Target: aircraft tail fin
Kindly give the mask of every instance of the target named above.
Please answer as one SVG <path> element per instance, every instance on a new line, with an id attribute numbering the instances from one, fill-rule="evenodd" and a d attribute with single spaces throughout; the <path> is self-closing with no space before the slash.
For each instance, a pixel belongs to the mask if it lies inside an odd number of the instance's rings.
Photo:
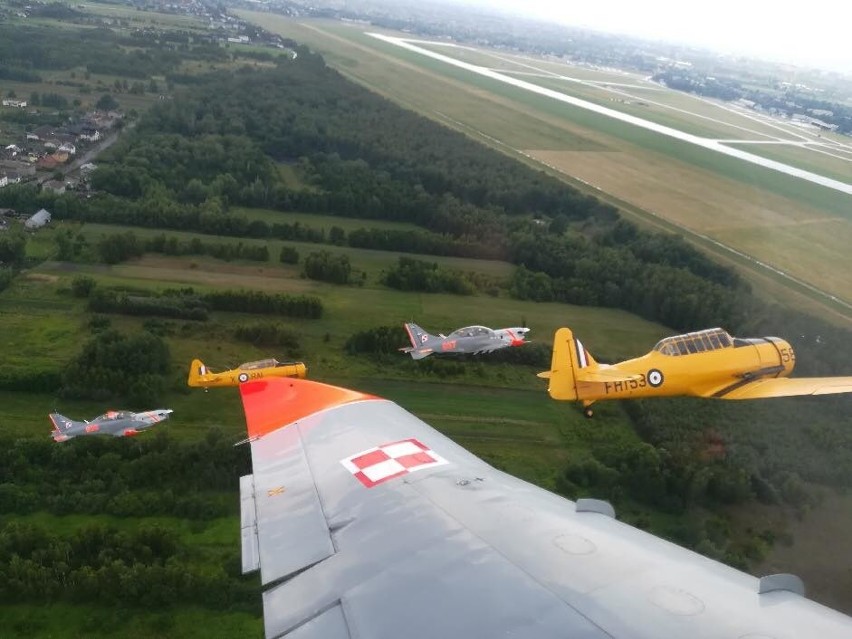
<path id="1" fill-rule="evenodd" d="M 419 348 L 430 339 L 434 337 L 415 323 L 405 323 L 404 327 L 409 337 L 413 349 Z"/>
<path id="2" fill-rule="evenodd" d="M 198 387 L 203 385 L 202 383 L 204 378 L 210 372 L 209 370 L 200 359 L 194 359 L 190 366 L 187 383 L 190 387 Z"/>
<path id="3" fill-rule="evenodd" d="M 575 400 L 580 399 L 578 391 L 578 381 L 582 381 L 598 368 L 598 364 L 580 341 L 569 328 L 559 328 L 554 337 L 551 371 L 539 373 L 539 377 L 550 379 L 548 391 L 551 397 L 558 400 Z"/>
<path id="4" fill-rule="evenodd" d="M 50 413 L 48 418 L 52 421 L 53 428 L 51 435 L 55 441 L 64 441 L 70 438 L 66 433 L 66 431 L 76 424 L 74 421 L 58 413 Z"/>

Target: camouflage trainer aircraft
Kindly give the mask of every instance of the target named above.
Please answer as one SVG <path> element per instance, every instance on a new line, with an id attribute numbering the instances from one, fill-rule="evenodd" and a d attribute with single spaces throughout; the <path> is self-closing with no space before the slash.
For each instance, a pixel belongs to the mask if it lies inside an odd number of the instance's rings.
<path id="1" fill-rule="evenodd" d="M 538 375 L 549 380 L 548 392 L 554 400 L 582 400 L 586 416 L 592 417 L 591 403 L 602 400 L 670 396 L 691 396 L 721 399 L 751 399 L 806 395 L 816 395 L 852 392 L 852 377 L 788 378 L 795 365 L 795 352 L 788 342 L 777 337 L 745 338 L 732 337 L 723 329 L 715 328 L 664 338 L 648 353 L 640 357 L 611 365 L 597 363 L 569 328 L 559 328 L 554 337 L 551 370 Z"/>
<path id="2" fill-rule="evenodd" d="M 524 344 L 525 336 L 531 329 L 523 327 L 492 329 L 482 326 L 470 326 L 458 329 L 446 336 L 442 334 L 435 336 L 428 333 L 416 324 L 405 322 L 404 326 L 411 342 L 411 347 L 400 348 L 402 352 L 409 353 L 413 359 L 418 360 L 435 353 L 476 354 L 488 352 L 512 346 L 520 346 Z"/>
<path id="3" fill-rule="evenodd" d="M 271 377 L 293 377 L 302 378 L 306 377 L 306 367 L 302 362 L 282 363 L 272 358 L 244 363 L 233 369 L 220 372 L 212 372 L 200 359 L 194 359 L 191 364 L 187 382 L 190 387 L 224 387 L 237 386 L 248 381 Z"/>
<path id="4" fill-rule="evenodd" d="M 139 413 L 127 411 L 109 411 L 89 421 L 75 421 L 58 413 L 51 413 L 49 417 L 54 427 L 51 435 L 55 441 L 61 442 L 81 436 L 100 435 L 111 435 L 117 437 L 136 435 L 162 421 L 166 420 L 173 411 L 169 409 L 158 409 Z"/>

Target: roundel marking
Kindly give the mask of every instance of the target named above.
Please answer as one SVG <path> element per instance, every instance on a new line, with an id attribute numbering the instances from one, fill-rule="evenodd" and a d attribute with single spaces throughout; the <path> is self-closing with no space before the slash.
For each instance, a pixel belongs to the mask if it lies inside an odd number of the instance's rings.
<path id="1" fill-rule="evenodd" d="M 238 380 L 242 383 L 248 381 L 249 377 L 250 376 L 246 373 L 240 373 L 238 376 Z"/>
<path id="2" fill-rule="evenodd" d="M 647 374 L 647 378 L 648 382 L 651 386 L 655 388 L 661 386 L 664 381 L 664 375 L 660 370 L 656 369 L 650 369 Z"/>

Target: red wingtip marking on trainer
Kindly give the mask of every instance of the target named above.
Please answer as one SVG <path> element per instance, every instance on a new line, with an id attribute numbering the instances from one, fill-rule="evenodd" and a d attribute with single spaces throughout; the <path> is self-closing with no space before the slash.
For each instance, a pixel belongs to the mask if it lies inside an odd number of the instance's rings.
<path id="1" fill-rule="evenodd" d="M 307 380 L 288 378 L 269 378 L 243 384 L 239 387 L 245 412 L 248 434 L 250 438 L 262 436 L 317 412 L 351 402 L 378 398 L 369 394 Z"/>

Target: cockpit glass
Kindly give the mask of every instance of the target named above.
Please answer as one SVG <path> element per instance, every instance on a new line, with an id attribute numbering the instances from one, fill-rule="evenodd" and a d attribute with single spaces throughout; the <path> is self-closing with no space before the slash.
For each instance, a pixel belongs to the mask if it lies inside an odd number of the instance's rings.
<path id="1" fill-rule="evenodd" d="M 714 328 L 665 338 L 659 341 L 654 349 L 662 354 L 670 356 L 683 355 L 720 349 L 731 345 L 731 338 L 722 328 Z"/>

